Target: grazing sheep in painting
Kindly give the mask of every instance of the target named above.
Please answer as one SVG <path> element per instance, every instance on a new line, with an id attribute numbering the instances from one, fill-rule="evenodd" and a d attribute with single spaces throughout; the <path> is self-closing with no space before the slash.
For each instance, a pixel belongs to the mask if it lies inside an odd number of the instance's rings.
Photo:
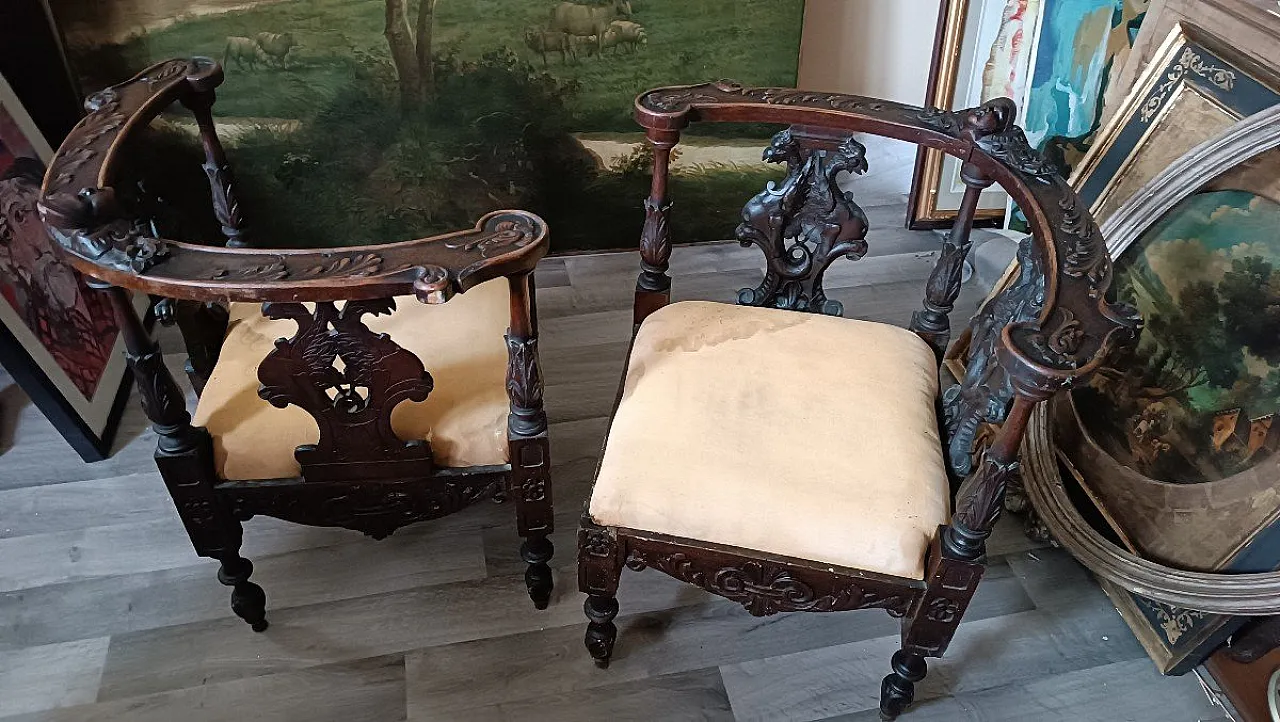
<path id="1" fill-rule="evenodd" d="M 574 38 L 562 32 L 529 28 L 525 34 L 525 44 L 536 53 L 540 54 L 544 62 L 544 67 L 548 66 L 547 53 L 560 52 L 562 64 L 574 55 Z"/>
<path id="2" fill-rule="evenodd" d="M 596 36 L 597 41 L 597 52 L 603 52 L 605 35 L 610 23 L 617 19 L 630 19 L 632 12 L 629 0 L 614 0 L 611 5 L 597 7 L 569 2 L 562 2 L 552 8 L 549 21 L 549 29 L 580 37 Z"/>
<path id="3" fill-rule="evenodd" d="M 643 26 L 635 22 L 615 20 L 610 25 L 609 32 L 616 32 L 618 45 L 633 52 L 637 50 L 638 46 L 647 44 L 647 35 Z"/>
<path id="4" fill-rule="evenodd" d="M 266 56 L 255 40 L 251 38 L 239 36 L 228 36 L 222 59 L 222 67 L 229 67 L 229 61 L 234 60 L 237 67 L 242 68 L 246 67 L 256 70 L 258 60 L 266 63 Z"/>
<path id="5" fill-rule="evenodd" d="M 288 54 L 291 50 L 299 45 L 291 33 L 260 32 L 254 38 L 257 44 L 265 55 L 273 60 L 281 67 L 285 67 Z"/>

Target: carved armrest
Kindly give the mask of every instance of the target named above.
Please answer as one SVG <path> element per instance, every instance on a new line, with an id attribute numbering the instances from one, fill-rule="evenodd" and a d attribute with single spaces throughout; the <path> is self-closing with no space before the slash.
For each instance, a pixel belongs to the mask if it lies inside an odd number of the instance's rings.
<path id="1" fill-rule="evenodd" d="M 1016 124 L 1014 102 L 1002 97 L 970 110 L 951 112 L 860 96 L 776 88 L 755 88 L 724 82 L 657 89 L 641 94 L 635 101 L 635 118 L 645 129 L 663 168 L 655 168 L 654 197 L 646 204 L 652 218 L 665 204 L 666 153 L 678 140 L 680 131 L 692 122 L 768 122 L 848 132 L 865 132 L 935 148 L 964 161 L 963 176 L 978 183 L 1000 183 L 1028 217 L 1032 235 L 1022 257 L 1025 281 L 1010 287 L 1006 298 L 975 318 L 975 341 L 988 342 L 1001 367 L 1022 394 L 1041 399 L 1092 374 L 1116 344 L 1133 338 L 1141 324 L 1134 310 L 1108 302 L 1105 297 L 1111 278 L 1111 262 L 1097 226 L 1072 189 L 1030 145 Z M 642 239 L 643 266 L 657 276 L 665 272 L 670 249 L 665 217 L 654 219 Z"/>
<path id="2" fill-rule="evenodd" d="M 87 116 L 74 128 L 53 157 L 44 181 L 40 208 L 43 220 L 69 262 L 86 275 L 120 287 L 170 298 L 204 301 L 285 301 L 368 300 L 412 293 L 424 302 L 437 303 L 489 279 L 531 272 L 548 247 L 547 225 L 534 214 L 510 209 L 486 214 L 469 230 L 396 243 L 321 250 L 213 247 L 154 237 L 140 219 L 131 217 L 113 188 L 126 141 L 174 102 L 207 110 L 223 71 L 208 58 L 167 60 L 125 82 L 95 93 L 86 100 Z"/>

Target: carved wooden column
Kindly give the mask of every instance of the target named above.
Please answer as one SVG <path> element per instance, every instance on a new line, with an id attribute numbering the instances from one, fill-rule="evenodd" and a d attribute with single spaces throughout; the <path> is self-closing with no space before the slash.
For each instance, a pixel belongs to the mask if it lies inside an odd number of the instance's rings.
<path id="1" fill-rule="evenodd" d="M 989 536 L 1002 508 L 1008 478 L 1018 469 L 1018 452 L 1024 432 L 1035 403 L 1041 400 L 1017 393 L 1003 426 L 986 452 L 978 469 L 964 481 L 957 493 L 952 519 L 943 536 L 943 552 L 956 558 L 970 561 L 980 559 L 985 552 L 985 540 Z"/>
<path id="2" fill-rule="evenodd" d="M 671 242 L 669 225 L 671 204 L 667 199 L 667 191 L 671 150 L 679 141 L 679 131 L 648 129 L 645 136 L 654 153 L 650 195 L 644 202 L 645 220 L 640 241 L 641 263 L 641 272 L 638 276 L 634 309 L 634 323 L 639 324 L 651 313 L 669 302 L 671 280 L 667 273 L 671 251 Z"/>
<path id="3" fill-rule="evenodd" d="M 233 174 L 225 156 L 225 152 L 216 132 L 211 110 L 216 98 L 214 88 L 222 80 L 220 72 L 203 83 L 199 91 L 184 95 L 181 101 L 193 114 L 197 122 L 206 159 L 203 167 L 208 177 L 210 186 L 214 213 L 227 239 L 226 246 L 231 247 L 244 247 L 248 245 L 244 232 L 242 211 L 235 195 Z"/>
<path id="4" fill-rule="evenodd" d="M 950 327 L 949 314 L 959 293 L 963 278 L 963 266 L 971 246 L 970 237 L 973 223 L 982 191 L 992 185 L 992 180 L 984 177 L 975 166 L 965 163 L 960 176 L 967 187 L 952 229 L 945 239 L 942 251 L 927 283 L 923 309 L 912 314 L 910 329 L 919 334 L 933 349 L 940 364 L 950 340 Z"/>
<path id="5" fill-rule="evenodd" d="M 548 563 L 554 550 L 549 538 L 553 525 L 547 416 L 543 407 L 543 384 L 539 363 L 531 299 L 531 274 L 523 273 L 508 278 L 510 290 L 511 325 L 506 336 L 508 351 L 507 389 L 510 400 L 508 431 L 510 458 L 512 469 L 510 494 L 515 496 L 518 531 L 525 539 L 521 547 L 521 557 L 527 563 L 526 582 L 530 596 L 539 610 L 548 606 L 553 586 L 552 574 Z"/>
<path id="6" fill-rule="evenodd" d="M 143 409 L 158 437 L 156 463 L 198 555 L 220 560 L 219 582 L 232 587 L 231 605 L 234 612 L 259 632 L 268 627 L 265 617 L 265 592 L 249 579 L 253 565 L 239 554 L 242 536 L 241 524 L 217 495 L 211 440 L 206 431 L 191 426 L 184 395 L 165 365 L 160 347 L 149 337 L 124 290 L 94 281 L 91 285 L 108 293 L 116 320 L 125 341 L 127 363 L 133 375 Z"/>
<path id="7" fill-rule="evenodd" d="M 608 666 L 617 636 L 617 628 L 613 621 L 619 610 L 616 594 L 623 565 L 622 549 L 615 531 L 597 526 L 585 517 L 579 532 L 578 575 L 580 591 L 589 596 L 584 601 L 584 612 L 590 622 L 584 636 L 584 644 L 597 665 L 603 668 Z"/>

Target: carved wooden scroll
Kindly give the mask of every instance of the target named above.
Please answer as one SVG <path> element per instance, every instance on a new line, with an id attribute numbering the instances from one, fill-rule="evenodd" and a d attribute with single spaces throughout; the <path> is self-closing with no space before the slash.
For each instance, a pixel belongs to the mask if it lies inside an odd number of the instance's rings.
<path id="1" fill-rule="evenodd" d="M 434 383 L 417 356 L 399 346 L 389 336 L 372 332 L 360 319 L 366 314 L 388 314 L 395 310 L 394 298 L 368 301 L 350 301 L 340 311 L 333 302 L 317 302 L 314 314 L 300 303 L 264 303 L 263 314 L 272 319 L 292 318 L 299 326 L 292 339 L 278 339 L 274 350 L 259 364 L 260 397 L 279 408 L 293 403 L 315 418 L 321 435 L 317 444 L 300 446 L 295 454 L 308 481 L 359 477 L 372 478 L 430 474 L 432 466 L 432 451 L 425 440 L 401 440 L 391 427 L 391 412 L 402 401 L 425 401 Z"/>
<path id="2" fill-rule="evenodd" d="M 84 274 L 124 288 L 169 298 L 208 301 L 323 301 L 337 298 L 370 300 L 414 293 L 424 302 L 441 302 L 484 281 L 532 269 L 549 244 L 546 224 L 534 214 L 500 209 L 481 218 L 473 228 L 439 236 L 395 243 L 314 250 L 269 248 L 269 239 L 255 238 L 254 250 L 206 246 L 157 237 L 157 231 L 131 211 L 126 189 L 113 186 L 134 134 L 173 103 L 184 103 L 194 111 L 202 132 L 215 212 L 230 246 L 243 245 L 243 215 L 208 112 L 214 88 L 222 79 L 222 69 L 210 58 L 165 60 L 123 83 L 91 95 L 85 103 L 88 114 L 69 134 L 51 161 L 41 192 L 40 211 L 53 239 L 61 245 L 69 262 Z"/>
<path id="3" fill-rule="evenodd" d="M 819 149 L 805 150 L 788 129 L 775 135 L 763 154 L 763 161 L 787 164 L 787 175 L 779 185 L 772 182 L 745 205 L 735 234 L 742 246 L 757 245 L 766 257 L 766 276 L 758 287 L 741 289 L 738 298 L 740 304 L 841 315 L 842 305 L 826 298 L 822 285 L 823 274 L 833 261 L 842 256 L 854 260 L 862 257 L 868 248 L 865 240 L 868 229 L 866 216 L 850 195 L 838 188 L 837 177 L 843 173 L 862 173 L 867 170 L 866 149 L 850 135 L 833 151 Z"/>

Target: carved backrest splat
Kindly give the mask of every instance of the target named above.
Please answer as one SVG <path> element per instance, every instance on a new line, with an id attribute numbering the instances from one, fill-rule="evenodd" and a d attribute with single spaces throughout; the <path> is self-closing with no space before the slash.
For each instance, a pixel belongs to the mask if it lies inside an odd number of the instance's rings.
<path id="1" fill-rule="evenodd" d="M 850 135 L 833 150 L 805 149 L 788 129 L 776 134 L 762 156 L 766 162 L 787 164 L 787 174 L 780 184 L 771 183 L 745 205 L 735 234 L 742 246 L 757 245 L 766 257 L 766 274 L 760 286 L 739 291 L 739 304 L 842 315 L 842 304 L 826 298 L 821 281 L 828 266 L 840 255 L 855 261 L 866 253 L 867 218 L 853 198 L 838 187 L 837 178 L 841 173 L 863 173 L 867 170 L 866 149 Z"/>
<path id="2" fill-rule="evenodd" d="M 423 440 L 400 440 L 390 425 L 392 410 L 403 401 L 424 401 L 433 388 L 433 379 L 416 356 L 395 343 L 388 335 L 374 333 L 361 321 L 364 314 L 389 314 L 395 310 L 394 298 L 348 302 L 340 311 L 332 301 L 317 302 L 313 313 L 300 303 L 264 303 L 263 314 L 271 319 L 293 319 L 298 325 L 298 332 L 290 339 L 278 339 L 272 352 L 259 364 L 260 397 L 279 408 L 293 403 L 315 418 L 320 432 L 318 444 L 298 447 L 296 455 L 307 480 L 328 478 L 324 465 L 370 462 L 410 462 L 417 474 L 431 471 L 431 447 Z M 385 463 L 387 476 L 400 476 L 406 472 L 399 465 Z M 363 475 L 379 475 L 366 466 Z"/>

